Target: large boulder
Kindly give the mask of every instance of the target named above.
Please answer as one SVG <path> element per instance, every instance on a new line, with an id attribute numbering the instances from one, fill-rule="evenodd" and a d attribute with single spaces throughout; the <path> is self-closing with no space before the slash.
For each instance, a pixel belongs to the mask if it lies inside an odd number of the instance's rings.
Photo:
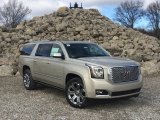
<path id="1" fill-rule="evenodd" d="M 65 31 L 67 28 L 67 23 L 63 22 L 60 24 L 56 25 L 56 31 L 58 32 Z"/>
<path id="2" fill-rule="evenodd" d="M 148 61 L 144 63 L 143 63 L 141 68 L 142 74 L 146 75 L 155 74 L 153 73 L 158 73 L 160 70 L 160 61 L 159 63 L 155 60 L 151 60 L 153 61 Z"/>
<path id="3" fill-rule="evenodd" d="M 1 66 L 0 67 L 0 76 L 11 76 L 12 74 L 12 67 L 8 65 L 3 65 Z"/>
<path id="4" fill-rule="evenodd" d="M 5 65 L 9 65 L 9 63 L 8 58 L 5 57 L 4 59 L 1 55 L 0 57 L 0 66 Z"/>
<path id="5" fill-rule="evenodd" d="M 67 7 L 60 7 L 57 11 L 57 16 L 61 16 L 64 17 L 68 15 L 69 14 L 69 10 L 71 10 Z"/>

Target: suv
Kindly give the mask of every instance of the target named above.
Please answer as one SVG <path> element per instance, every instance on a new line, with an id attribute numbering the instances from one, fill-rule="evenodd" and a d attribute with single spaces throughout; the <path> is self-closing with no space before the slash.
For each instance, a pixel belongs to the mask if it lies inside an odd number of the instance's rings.
<path id="1" fill-rule="evenodd" d="M 57 41 L 41 41 L 39 42 L 34 42 L 26 44 L 20 50 L 21 54 L 19 58 L 19 69 L 20 73 L 23 77 L 24 87 L 28 90 L 35 89 L 37 83 L 43 83 L 48 85 L 57 87 L 65 90 L 65 95 L 67 100 L 71 106 L 76 107 L 84 107 L 87 105 L 89 98 L 106 99 L 112 98 L 129 97 L 135 97 L 139 95 L 142 87 L 142 78 L 140 70 L 140 65 L 136 62 L 128 59 L 113 57 L 106 51 L 102 48 L 96 44 L 89 42 L 61 41 L 63 42 Z"/>

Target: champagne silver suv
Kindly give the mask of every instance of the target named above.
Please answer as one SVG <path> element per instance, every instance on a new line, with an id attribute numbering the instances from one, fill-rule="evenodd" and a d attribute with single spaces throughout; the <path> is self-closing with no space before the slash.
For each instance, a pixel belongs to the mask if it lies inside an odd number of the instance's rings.
<path id="1" fill-rule="evenodd" d="M 89 98 L 106 99 L 112 98 L 129 97 L 135 97 L 139 95 L 142 87 L 142 78 L 140 70 L 140 67 L 138 63 L 132 60 L 114 57 L 113 57 L 106 51 L 102 48 L 96 44 L 89 42 L 79 42 L 71 41 L 67 42 L 67 41 L 62 42 L 58 41 L 42 41 L 40 42 L 34 42 L 26 44 L 20 50 L 21 54 L 19 58 L 19 69 L 20 73 L 23 77 L 24 87 L 28 90 L 35 89 L 37 83 L 42 83 L 60 88 L 66 91 L 65 92 L 66 98 L 70 105 L 74 107 L 84 107 L 87 105 Z"/>

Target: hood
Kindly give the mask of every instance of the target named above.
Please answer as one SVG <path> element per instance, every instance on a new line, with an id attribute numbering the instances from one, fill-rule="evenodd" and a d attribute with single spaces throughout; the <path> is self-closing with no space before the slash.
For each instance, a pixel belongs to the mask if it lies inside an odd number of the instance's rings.
<path id="1" fill-rule="evenodd" d="M 132 60 L 124 58 L 114 57 L 86 57 L 84 58 L 78 58 L 78 60 L 86 61 L 87 63 L 91 64 L 91 63 L 99 65 L 107 66 L 111 67 L 120 66 L 135 66 L 140 65 L 138 63 Z"/>

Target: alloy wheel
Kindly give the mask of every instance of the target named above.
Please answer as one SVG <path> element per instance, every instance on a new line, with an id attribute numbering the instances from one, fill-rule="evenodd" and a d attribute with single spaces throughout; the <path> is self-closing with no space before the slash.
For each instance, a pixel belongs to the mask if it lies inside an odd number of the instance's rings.
<path id="1" fill-rule="evenodd" d="M 73 82 L 70 86 L 69 84 L 68 91 L 68 97 L 71 102 L 75 105 L 81 106 L 79 105 L 83 104 L 83 102 L 84 102 L 86 98 L 85 97 L 85 92 L 84 88 L 82 84 L 78 82 Z"/>
<path id="2" fill-rule="evenodd" d="M 30 76 L 26 73 L 25 72 L 23 80 L 24 82 L 25 87 L 27 87 L 27 89 L 30 85 L 31 80 L 30 82 Z"/>

